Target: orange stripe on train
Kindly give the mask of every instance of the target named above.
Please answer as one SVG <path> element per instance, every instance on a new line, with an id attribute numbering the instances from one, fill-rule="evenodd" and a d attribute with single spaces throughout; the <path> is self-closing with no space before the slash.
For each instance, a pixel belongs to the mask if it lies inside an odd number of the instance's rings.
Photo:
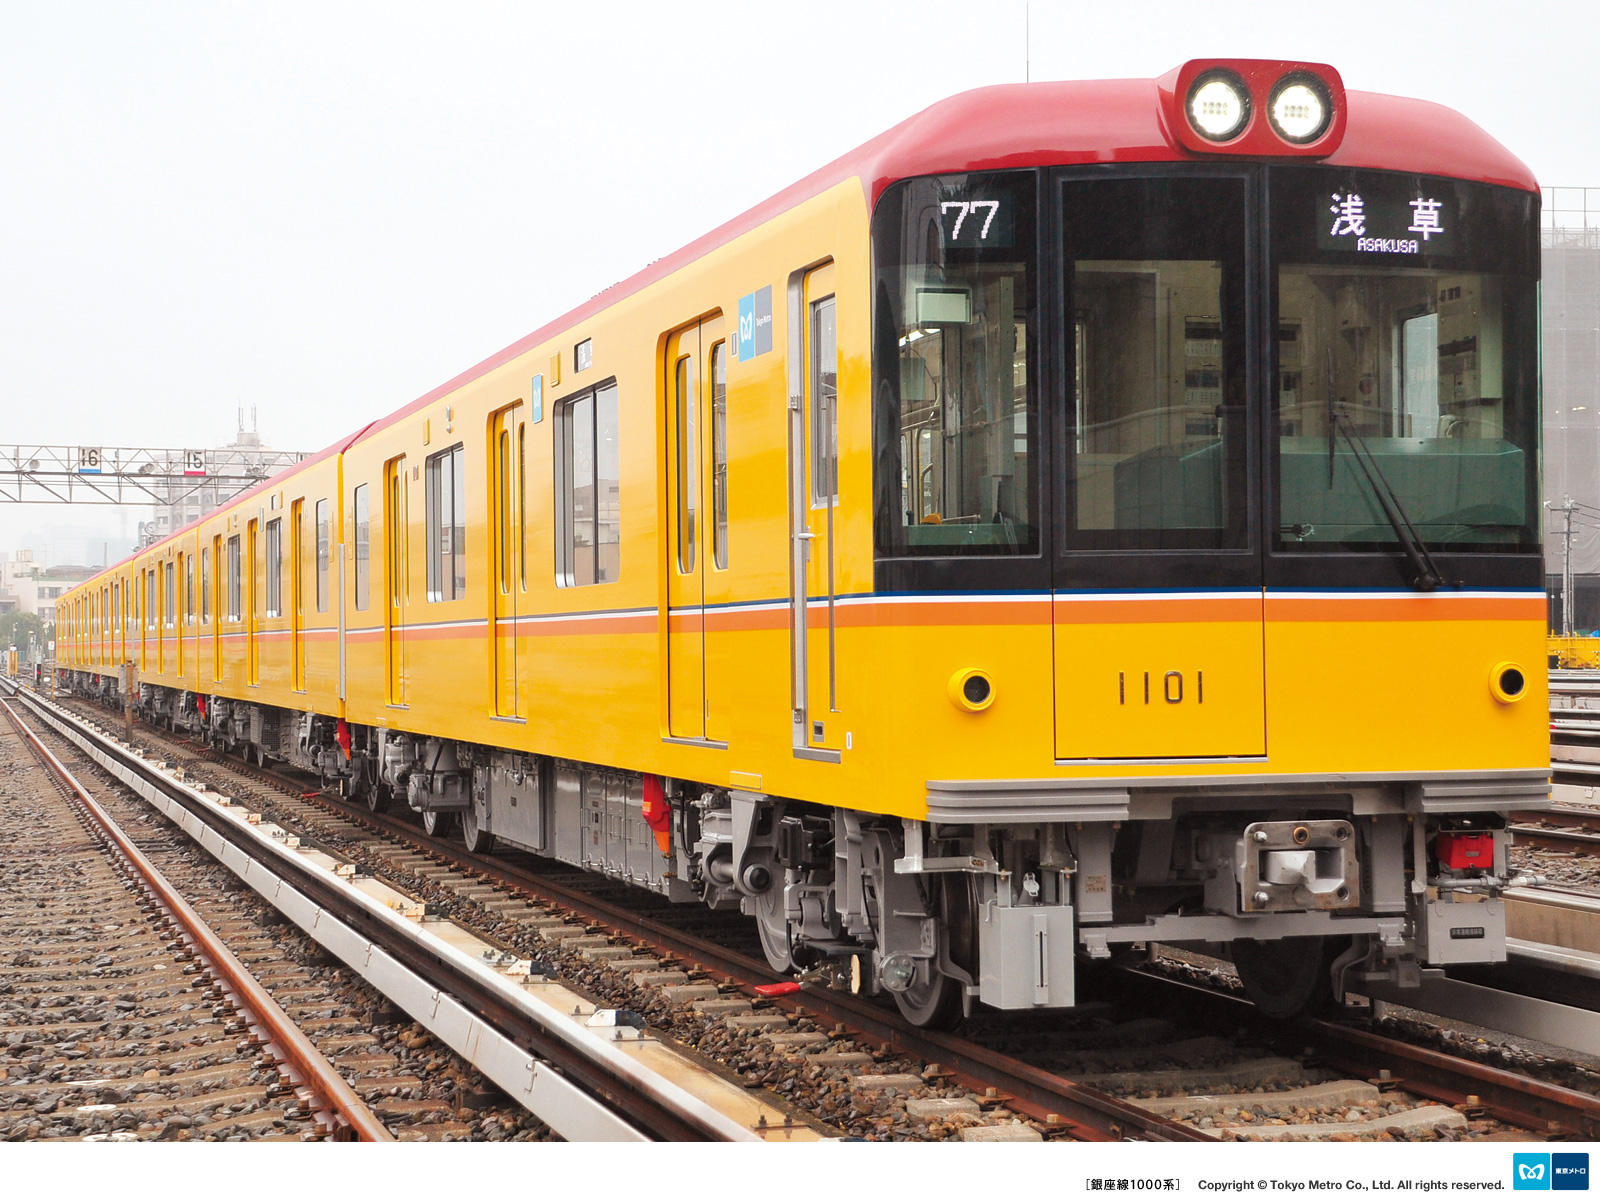
<path id="1" fill-rule="evenodd" d="M 1546 601 L 1542 595 L 1522 597 L 1419 593 L 1413 596 L 1378 597 L 1268 596 L 1267 618 L 1274 621 L 1329 622 L 1541 621 L 1546 619 Z"/>

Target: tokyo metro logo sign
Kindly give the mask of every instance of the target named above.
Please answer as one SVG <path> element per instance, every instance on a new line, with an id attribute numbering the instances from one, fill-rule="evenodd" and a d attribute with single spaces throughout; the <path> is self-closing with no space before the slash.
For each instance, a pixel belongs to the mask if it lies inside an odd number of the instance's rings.
<path id="1" fill-rule="evenodd" d="M 1589 1190 L 1589 1155 L 1585 1153 L 1551 1154 L 1541 1153 L 1519 1153 L 1513 1155 L 1512 1172 L 1514 1190 Z"/>

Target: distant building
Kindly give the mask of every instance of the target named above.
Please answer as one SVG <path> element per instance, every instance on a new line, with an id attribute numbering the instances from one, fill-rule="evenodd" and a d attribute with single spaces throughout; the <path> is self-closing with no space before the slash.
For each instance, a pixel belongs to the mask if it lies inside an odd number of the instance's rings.
<path id="1" fill-rule="evenodd" d="M 0 560 L 0 612 L 18 611 L 41 616 L 47 623 L 53 621 L 55 604 L 62 594 L 98 572 L 98 567 L 76 565 L 47 567 L 36 560 L 31 550 L 21 550 L 14 556 Z"/>
<path id="2" fill-rule="evenodd" d="M 1542 332 L 1544 488 L 1547 507 L 1545 557 L 1552 629 L 1562 628 L 1562 581 L 1567 552 L 1565 499 L 1571 497 L 1571 569 L 1574 579 L 1573 629 L 1587 631 L 1600 627 L 1600 188 L 1551 188 L 1545 190 L 1542 241 Z"/>

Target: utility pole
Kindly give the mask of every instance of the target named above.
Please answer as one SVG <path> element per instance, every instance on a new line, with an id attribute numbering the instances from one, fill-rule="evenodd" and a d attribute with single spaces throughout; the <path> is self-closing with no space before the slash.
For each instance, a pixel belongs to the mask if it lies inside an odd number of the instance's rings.
<path id="1" fill-rule="evenodd" d="M 1573 580 L 1571 566 L 1572 537 L 1573 533 L 1572 526 L 1574 503 L 1570 495 L 1564 495 L 1562 507 L 1565 515 L 1562 597 L 1562 613 L 1563 635 L 1570 638 L 1574 633 L 1573 615 Z"/>

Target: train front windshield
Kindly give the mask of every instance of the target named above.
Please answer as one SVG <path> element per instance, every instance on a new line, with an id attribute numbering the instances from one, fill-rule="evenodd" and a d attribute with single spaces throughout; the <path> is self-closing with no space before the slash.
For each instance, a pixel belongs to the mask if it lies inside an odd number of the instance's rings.
<path id="1" fill-rule="evenodd" d="M 1454 552 L 1537 548 L 1537 247 L 1528 236 L 1534 224 L 1531 195 L 1435 178 L 1323 169 L 1273 172 L 1271 213 L 1277 308 L 1275 354 L 1276 548 L 1299 550 L 1393 547 L 1402 536 L 1376 496 L 1386 483 L 1422 542 Z"/>
<path id="2" fill-rule="evenodd" d="M 1059 553 L 1164 550 L 1235 557 L 1266 549 L 1332 582 L 1381 583 L 1356 565 L 1343 574 L 1328 555 L 1394 558 L 1411 543 L 1451 557 L 1538 552 L 1536 197 L 1522 191 L 1446 179 L 1297 165 L 1195 169 L 1158 166 L 956 175 L 905 181 L 887 191 L 874 217 L 879 559 L 1037 554 L 1046 521 Z M 1492 584 L 1495 578 L 1455 567 L 1454 579 Z M 1034 212 L 1053 208 L 1055 232 Z"/>

